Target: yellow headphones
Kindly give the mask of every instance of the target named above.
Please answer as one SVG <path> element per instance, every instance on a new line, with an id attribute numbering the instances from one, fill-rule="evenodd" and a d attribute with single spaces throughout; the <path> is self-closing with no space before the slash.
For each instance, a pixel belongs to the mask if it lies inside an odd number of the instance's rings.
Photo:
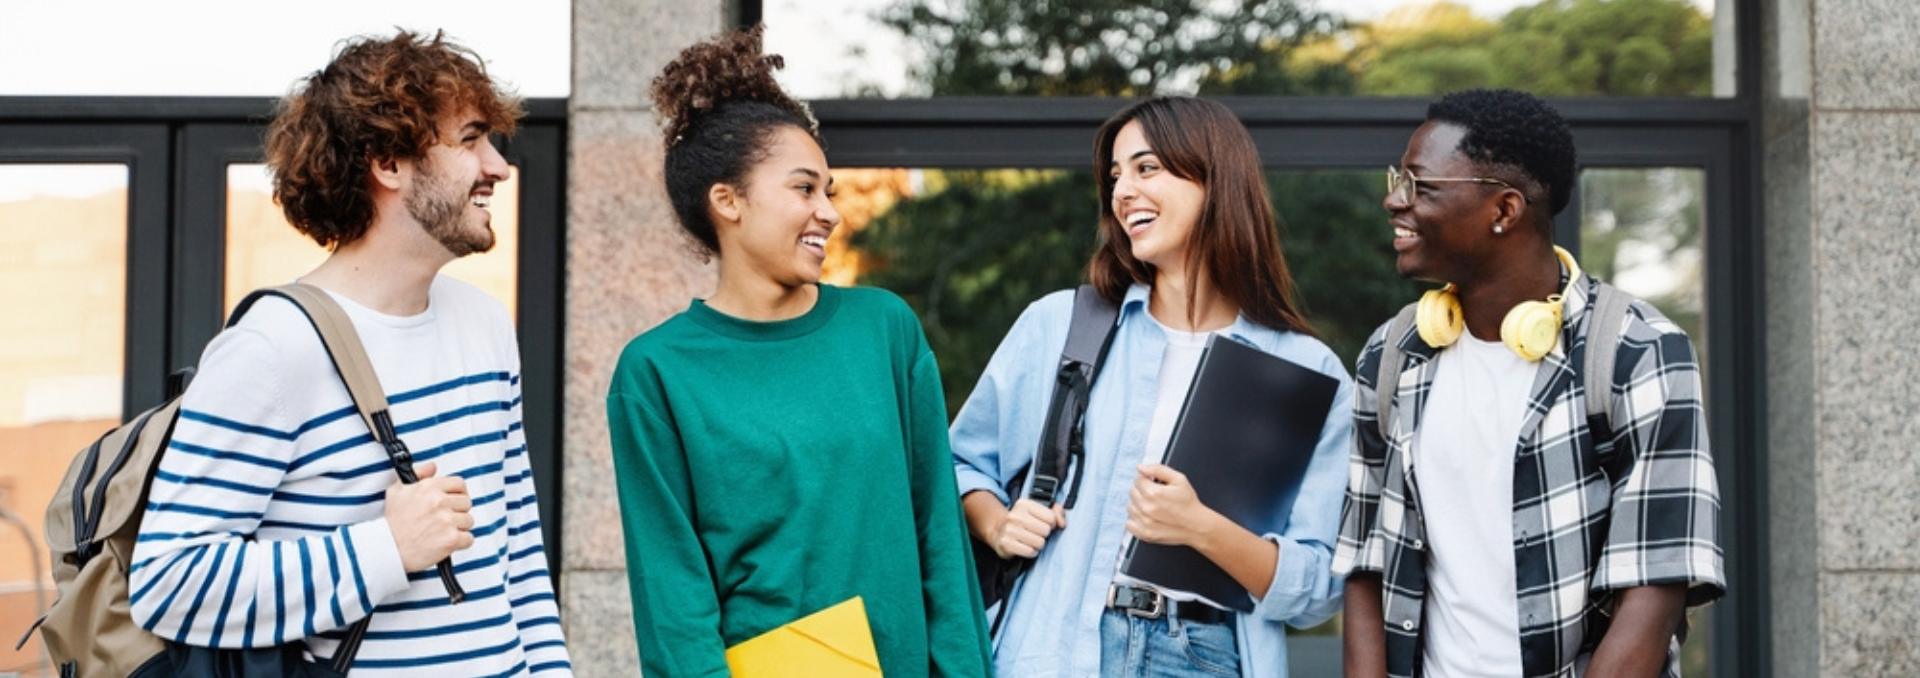
<path id="1" fill-rule="evenodd" d="M 1563 299 L 1570 293 L 1582 272 L 1570 253 L 1556 245 L 1554 252 L 1568 271 L 1568 283 L 1562 293 L 1551 296 L 1545 301 L 1528 301 L 1518 304 L 1504 317 L 1500 331 L 1503 343 L 1516 354 L 1529 361 L 1538 361 L 1552 351 L 1557 342 L 1562 321 Z M 1465 329 L 1461 306 L 1455 294 L 1455 285 L 1449 283 L 1443 288 L 1426 292 L 1418 304 L 1416 314 L 1416 328 L 1421 338 L 1431 347 L 1443 348 L 1456 342 Z"/>

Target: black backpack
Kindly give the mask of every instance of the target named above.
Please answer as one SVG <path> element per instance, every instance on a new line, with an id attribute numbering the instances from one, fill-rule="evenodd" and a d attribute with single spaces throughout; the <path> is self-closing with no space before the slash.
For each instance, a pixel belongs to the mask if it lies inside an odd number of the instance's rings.
<path id="1" fill-rule="evenodd" d="M 1049 506 L 1057 502 L 1070 509 L 1077 499 L 1084 451 L 1084 419 L 1091 388 L 1100 372 L 1117 323 L 1118 309 L 1089 284 L 1076 289 L 1072 320 L 1056 374 L 1056 380 L 1034 461 L 1013 476 L 1006 487 L 1008 497 L 1013 497 L 1025 486 L 1025 497 Z M 1031 558 L 1001 558 L 990 545 L 973 538 L 971 547 L 984 604 L 990 609 L 1008 598 L 1017 580 L 1032 566 Z M 1003 603 L 991 624 L 990 634 L 996 634 L 1008 610 Z"/>

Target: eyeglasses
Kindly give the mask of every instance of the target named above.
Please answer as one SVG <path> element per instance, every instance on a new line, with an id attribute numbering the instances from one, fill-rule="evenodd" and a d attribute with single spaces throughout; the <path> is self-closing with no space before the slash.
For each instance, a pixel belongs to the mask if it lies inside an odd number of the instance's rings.
<path id="1" fill-rule="evenodd" d="M 1479 177 L 1418 177 L 1409 170 L 1404 170 L 1390 165 L 1387 169 L 1387 188 L 1389 196 L 1398 190 L 1405 204 L 1411 205 L 1416 201 L 1417 182 L 1467 182 L 1497 185 L 1520 192 L 1526 203 L 1531 204 L 1531 199 L 1521 190 L 1509 183 L 1495 178 Z"/>

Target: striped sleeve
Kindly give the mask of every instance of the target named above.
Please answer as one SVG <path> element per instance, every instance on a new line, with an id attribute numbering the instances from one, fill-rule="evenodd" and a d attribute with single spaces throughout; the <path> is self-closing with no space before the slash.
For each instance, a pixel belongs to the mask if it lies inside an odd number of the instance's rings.
<path id="1" fill-rule="evenodd" d="M 512 380 L 512 399 L 505 466 L 508 532 L 508 587 L 513 614 L 527 658 L 528 672 L 533 675 L 572 676 L 572 668 L 564 640 L 541 531 L 541 524 L 523 424 L 521 383 L 517 373 Z"/>
<path id="2" fill-rule="evenodd" d="M 364 616 L 384 598 L 408 587 L 392 533 L 382 518 L 284 541 L 255 541 L 268 507 L 296 455 L 299 424 L 285 421 L 284 390 L 274 364 L 275 347 L 264 336 L 238 328 L 223 334 L 207 349 L 151 488 L 129 574 L 133 618 L 143 627 L 169 640 L 202 647 L 266 647 L 344 627 Z"/>

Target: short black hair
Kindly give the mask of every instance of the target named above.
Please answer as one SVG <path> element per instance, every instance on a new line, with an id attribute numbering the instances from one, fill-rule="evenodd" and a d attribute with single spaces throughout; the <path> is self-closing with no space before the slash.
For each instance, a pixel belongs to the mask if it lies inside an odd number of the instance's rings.
<path id="1" fill-rule="evenodd" d="M 1566 121 L 1555 109 L 1531 94 L 1507 89 L 1473 89 L 1449 93 L 1429 106 L 1426 120 L 1457 125 L 1465 130 L 1457 149 L 1469 159 L 1481 164 L 1508 166 L 1519 169 L 1548 191 L 1549 216 L 1559 214 L 1569 202 L 1577 171 L 1577 157 L 1571 133 Z"/>

